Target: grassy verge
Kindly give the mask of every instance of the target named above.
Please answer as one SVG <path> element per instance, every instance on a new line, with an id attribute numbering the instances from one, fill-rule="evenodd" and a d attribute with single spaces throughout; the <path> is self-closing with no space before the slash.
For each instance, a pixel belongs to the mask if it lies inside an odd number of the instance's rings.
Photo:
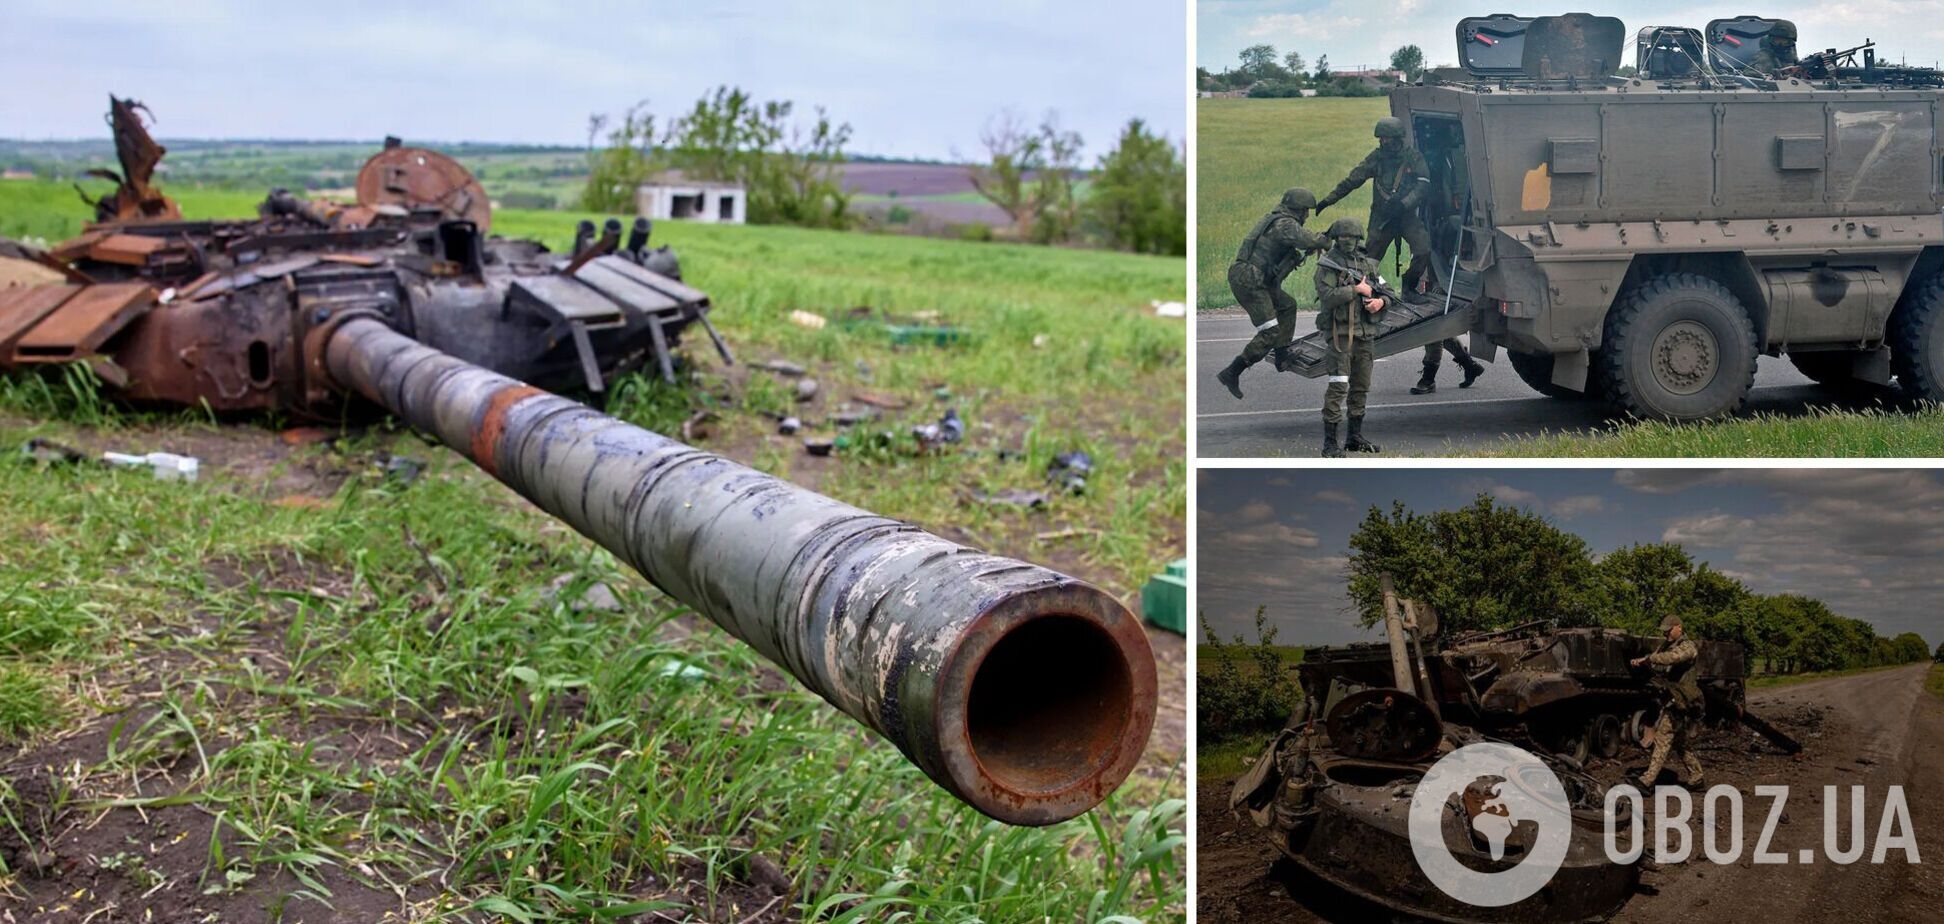
<path id="1" fill-rule="evenodd" d="M 1926 691 L 1944 698 L 1944 664 L 1934 664 L 1927 675 L 1925 685 Z"/>
<path id="2" fill-rule="evenodd" d="M 1213 308 L 1235 303 L 1227 285 L 1227 268 L 1245 233 L 1276 204 L 1287 187 L 1306 186 L 1321 199 L 1376 145 L 1370 133 L 1375 120 L 1389 113 L 1387 100 L 1380 98 L 1304 99 L 1205 99 L 1196 101 L 1197 139 L 1196 307 Z M 1308 224 L 1317 231 L 1338 217 L 1367 218 L 1371 196 L 1368 184 Z M 1284 287 L 1303 305 L 1314 301 L 1312 281 L 1313 263 L 1307 263 L 1288 278 Z"/>
<path id="3" fill-rule="evenodd" d="M 1717 422 L 1693 423 L 1636 422 L 1622 425 L 1611 432 L 1558 434 L 1511 438 L 1484 454 L 1544 458 L 1656 457 L 1931 457 L 1944 454 L 1944 409 L 1932 406 L 1912 411 L 1856 411 L 1820 410 L 1798 417 L 1762 415 Z"/>
<path id="4" fill-rule="evenodd" d="M 1200 781 L 1230 780 L 1247 770 L 1261 754 L 1273 737 L 1273 733 L 1264 733 L 1258 736 L 1240 736 L 1199 744 L 1196 754 L 1196 777 Z"/>
<path id="5" fill-rule="evenodd" d="M 1767 688 L 1791 685 L 1807 681 L 1869 673 L 1908 667 L 1910 664 L 1897 664 L 1850 668 L 1826 671 L 1815 671 L 1796 674 L 1764 674 L 1751 677 L 1746 681 L 1749 688 Z"/>
<path id="6" fill-rule="evenodd" d="M 0 379 L 0 694 L 0 857 L 52 855 L 57 877 L 0 870 L 0 903 L 55 917 L 158 906 L 165 919 L 416 919 L 786 921 L 1184 919 L 1186 905 L 1180 735 L 1158 741 L 1132 781 L 1089 816 L 1042 830 L 996 825 L 945 795 L 891 748 L 448 451 L 386 427 L 295 450 L 262 426 L 117 409 L 72 375 Z M 655 237 L 681 251 L 688 281 L 713 295 L 717 322 L 743 362 L 727 367 L 693 344 L 694 380 L 683 390 L 636 378 L 616 389 L 613 412 L 669 433 L 700 412 L 714 415 L 699 443 L 853 503 L 1087 577 L 1132 601 L 1141 580 L 1182 552 L 1185 486 L 1181 321 L 1152 318 L 1148 299 L 1183 297 L 1181 262 L 1124 255 L 804 231 L 663 224 Z M 776 432 L 772 414 L 797 413 L 813 425 L 865 392 L 904 406 L 871 425 L 895 433 L 956 407 L 968 423 L 966 442 L 943 455 L 868 452 L 816 459 Z M 127 471 L 27 465 L 14 448 L 36 434 L 95 448 L 185 450 L 206 460 L 202 482 L 164 484 Z M 914 347 L 838 324 L 810 331 L 785 320 L 796 308 L 834 318 L 856 304 L 939 316 L 973 335 L 955 348 Z M 46 192 L 0 183 L 0 234 L 66 237 L 80 222 Z M 503 210 L 493 230 L 566 245 L 578 214 Z M 1076 447 L 1095 457 L 1087 493 L 1067 496 L 1046 488 L 1045 461 Z M 802 363 L 822 385 L 814 401 L 795 402 L 793 381 L 748 368 L 767 358 Z M 427 458 L 430 471 L 409 486 L 385 479 L 372 463 L 380 451 Z M 1011 487 L 1049 490 L 1050 506 L 1037 511 L 972 501 Z M 188 189 L 185 212 L 240 211 Z M 594 584 L 613 591 L 619 610 L 590 609 Z"/>

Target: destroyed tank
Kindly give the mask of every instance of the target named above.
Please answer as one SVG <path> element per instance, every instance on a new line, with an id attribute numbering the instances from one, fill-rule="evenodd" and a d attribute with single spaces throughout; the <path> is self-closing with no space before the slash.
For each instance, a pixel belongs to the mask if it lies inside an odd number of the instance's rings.
<path id="1" fill-rule="evenodd" d="M 1521 379 L 1548 396 L 1602 398 L 1621 415 L 1680 421 L 1728 415 L 1744 407 L 1759 357 L 1785 357 L 1807 376 L 1835 390 L 1865 396 L 1893 384 L 1913 399 L 1944 401 L 1944 187 L 1937 154 L 1938 71 L 1879 64 L 1870 47 L 1823 53 L 1783 76 L 1756 75 L 1744 63 L 1776 20 L 1748 16 L 1710 22 L 1704 30 L 1649 27 L 1636 37 L 1634 76 L 1618 76 L 1626 28 L 1612 17 L 1571 14 L 1534 18 L 1500 15 L 1463 19 L 1457 29 L 1460 68 L 1440 69 L 1390 93 L 1390 108 L 1430 166 L 1435 190 L 1469 190 L 1468 196 L 1433 195 L 1420 208 L 1433 237 L 1435 266 L 1449 288 L 1388 318 L 1376 352 L 1385 356 L 1468 333 L 1474 354 L 1489 360 L 1502 348 Z M 1293 349 L 1278 367 L 1310 376 L 1322 375 L 1320 338 Z"/>
<path id="2" fill-rule="evenodd" d="M 691 323 L 705 327 L 726 362 L 729 351 L 708 325 L 709 298 L 682 283 L 672 253 L 647 247 L 649 224 L 581 226 L 572 254 L 554 255 L 537 242 L 488 237 L 492 208 L 472 174 L 443 154 L 390 142 L 360 172 L 356 205 L 311 202 L 273 190 L 254 219 L 188 222 L 149 180 L 162 153 L 125 100 L 111 100 L 122 172 L 85 233 L 44 253 L 9 247 L 0 257 L 32 260 L 59 281 L 0 288 L 0 370 L 87 365 L 120 397 L 235 412 L 278 410 L 294 414 L 389 413 L 448 447 L 616 556 L 673 599 L 720 626 L 899 749 L 939 786 L 990 817 L 1021 826 L 1050 824 L 1086 812 L 1118 787 L 1142 757 L 1156 712 L 1157 671 L 1142 625 L 1112 594 L 1063 573 L 963 546 L 901 521 L 876 515 L 604 414 L 551 389 L 598 397 L 619 374 L 651 367 L 673 382 L 676 338 Z"/>

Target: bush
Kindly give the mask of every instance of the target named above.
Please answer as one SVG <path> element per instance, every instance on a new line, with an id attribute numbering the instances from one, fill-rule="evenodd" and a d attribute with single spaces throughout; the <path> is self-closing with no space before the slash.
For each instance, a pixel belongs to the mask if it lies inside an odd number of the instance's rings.
<path id="1" fill-rule="evenodd" d="M 1196 702 L 1198 729 L 1205 740 L 1218 740 L 1251 732 L 1278 728 L 1287 721 L 1299 698 L 1298 690 L 1285 669 L 1281 654 L 1273 644 L 1277 629 L 1266 624 L 1266 608 L 1258 607 L 1254 618 L 1258 640 L 1252 647 L 1239 636 L 1225 644 L 1203 617 L 1201 621 L 1205 642 L 1197 657 L 1212 662 L 1205 670 L 1198 661 Z"/>
<path id="2" fill-rule="evenodd" d="M 894 205 L 887 211 L 885 219 L 887 223 L 901 225 L 909 223 L 913 216 L 912 210 L 902 205 Z"/>
<path id="3" fill-rule="evenodd" d="M 961 240 L 980 242 L 991 242 L 994 238 L 993 228 L 988 224 L 983 222 L 974 222 L 958 226 L 958 233 Z"/>
<path id="4" fill-rule="evenodd" d="M 558 201 L 552 196 L 536 192 L 515 191 L 506 193 L 498 197 L 499 205 L 506 208 L 533 209 L 541 209 L 550 210 L 558 207 Z"/>
<path id="5" fill-rule="evenodd" d="M 1248 90 L 1248 98 L 1292 98 L 1302 96 L 1302 86 L 1294 81 L 1264 81 L 1257 83 Z"/>

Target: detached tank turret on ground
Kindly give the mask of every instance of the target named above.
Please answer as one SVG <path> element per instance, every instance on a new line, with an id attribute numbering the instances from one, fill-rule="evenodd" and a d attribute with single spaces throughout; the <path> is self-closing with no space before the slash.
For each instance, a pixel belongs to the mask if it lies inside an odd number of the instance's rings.
<path id="1" fill-rule="evenodd" d="M 1752 16 L 1711 22 L 1704 30 L 1650 27 L 1636 37 L 1636 76 L 1618 77 L 1626 29 L 1617 18 L 1571 14 L 1534 18 L 1499 15 L 1461 20 L 1457 32 L 1460 65 L 1391 92 L 1390 106 L 1430 165 L 1437 188 L 1471 190 L 1460 208 L 1435 195 L 1421 208 L 1434 239 L 1436 266 L 1450 288 L 1388 321 L 1376 348 L 1385 356 L 1469 331 L 1474 353 L 1488 359 L 1504 348 L 1521 379 L 1554 398 L 1601 397 L 1623 415 L 1680 420 L 1726 415 L 1743 407 L 1759 357 L 1785 357 L 1816 381 L 1851 393 L 1894 384 L 1910 397 L 1944 402 L 1944 181 L 1937 144 L 1941 77 L 1936 71 L 1877 64 L 1868 47 L 1828 53 L 1800 71 L 1774 77 L 1751 72 L 1744 61 L 1775 21 Z M 1313 376 L 1322 373 L 1320 341 L 1301 343 L 1281 368 Z"/>
<path id="2" fill-rule="evenodd" d="M 1156 668 L 1142 625 L 1115 597 L 1088 583 L 1035 565 L 965 547 L 911 525 L 848 505 L 604 414 L 549 389 L 600 394 L 617 375 L 647 367 L 672 380 L 676 339 L 689 324 L 708 325 L 709 298 L 681 282 L 672 253 L 648 249 L 645 220 L 624 237 L 617 219 L 600 232 L 583 222 L 572 254 L 554 255 L 537 242 L 488 237 L 491 205 L 470 172 L 437 152 L 390 143 L 360 171 L 356 205 L 310 202 L 273 190 L 254 220 L 188 221 L 147 181 L 163 151 L 135 119 L 136 104 L 112 101 L 123 174 L 84 235 L 31 258 L 67 281 L 0 289 L 0 369 L 85 362 L 118 394 L 136 401 L 320 415 L 359 405 L 396 414 L 606 549 L 673 598 L 713 621 L 895 746 L 941 787 L 989 816 L 1014 824 L 1045 825 L 1084 813 L 1117 788 L 1142 757 L 1157 707 Z"/>

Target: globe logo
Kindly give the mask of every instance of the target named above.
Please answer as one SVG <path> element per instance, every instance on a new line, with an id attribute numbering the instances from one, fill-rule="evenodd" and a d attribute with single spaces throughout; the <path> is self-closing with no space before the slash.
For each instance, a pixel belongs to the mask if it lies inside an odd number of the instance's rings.
<path id="1" fill-rule="evenodd" d="M 1542 760 L 1521 748 L 1497 742 L 1485 742 L 1461 747 L 1437 761 L 1416 788 L 1411 801 L 1408 830 L 1414 856 L 1428 879 L 1451 898 L 1479 907 L 1501 907 L 1521 901 L 1545 886 L 1563 864 L 1571 839 L 1571 813 L 1564 785 Z M 1499 866 L 1515 854 L 1519 859 L 1510 867 L 1487 873 L 1461 862 L 1454 849 L 1469 852 L 1473 864 Z"/>

